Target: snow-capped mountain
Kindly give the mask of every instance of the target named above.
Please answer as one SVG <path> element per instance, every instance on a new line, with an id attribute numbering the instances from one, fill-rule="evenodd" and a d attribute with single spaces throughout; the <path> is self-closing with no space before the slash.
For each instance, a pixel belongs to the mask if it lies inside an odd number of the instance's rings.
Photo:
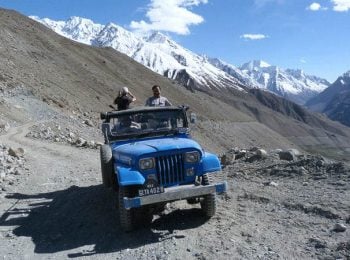
<path id="1" fill-rule="evenodd" d="M 244 64 L 239 68 L 244 75 L 248 75 L 257 87 L 268 90 L 281 96 L 300 104 L 304 104 L 309 99 L 326 89 L 330 84 L 327 80 L 312 76 L 307 75 L 301 70 L 283 69 L 276 66 L 272 66 L 265 62 L 260 60 L 256 60 Z"/>
<path id="2" fill-rule="evenodd" d="M 208 61 L 214 66 L 218 68 L 232 76 L 236 78 L 244 84 L 249 87 L 257 87 L 260 85 L 259 84 L 255 79 L 251 77 L 245 72 L 233 65 L 216 58 L 208 58 Z"/>
<path id="3" fill-rule="evenodd" d="M 41 19 L 34 16 L 29 17 L 40 22 L 53 30 L 58 34 L 79 42 L 91 45 L 103 47 L 111 47 L 127 55 L 158 73 L 180 82 L 186 87 L 192 89 L 209 89 L 232 88 L 242 90 L 240 81 L 209 63 L 205 57 L 196 54 L 184 48 L 163 34 L 156 32 L 151 34 L 146 37 L 140 37 L 129 31 L 117 25 L 110 23 L 104 26 L 103 25 L 95 24 L 90 20 L 78 17 L 71 17 L 67 22 L 61 21 L 54 21 L 47 18 Z"/>
<path id="4" fill-rule="evenodd" d="M 57 33 L 61 35 L 76 41 L 86 44 L 91 45 L 92 42 L 101 31 L 104 27 L 103 25 L 97 24 L 92 21 L 91 20 L 79 17 L 72 17 L 66 21 L 54 21 L 47 18 L 40 19 L 39 17 L 35 16 L 29 16 L 33 19 L 40 22 L 53 30 Z"/>
<path id="5" fill-rule="evenodd" d="M 197 89 L 207 90 L 211 89 L 232 88 L 242 90 L 243 86 L 254 88 L 261 88 L 290 99 L 298 103 L 303 104 L 310 98 L 314 96 L 326 88 L 330 84 L 325 80 L 315 77 L 305 75 L 302 71 L 292 70 L 284 70 L 261 61 L 255 61 L 247 63 L 239 68 L 215 58 L 209 58 L 205 56 L 196 54 L 173 41 L 168 37 L 158 32 L 153 33 L 145 37 L 141 37 L 115 24 L 111 23 L 104 25 L 96 24 L 92 21 L 88 19 L 77 17 L 72 17 L 66 21 L 54 21 L 47 18 L 42 19 L 32 16 L 31 18 L 42 23 L 53 30 L 57 33 L 73 40 L 86 44 L 103 47 L 111 47 L 125 54 L 154 71 L 167 77 L 176 80 L 186 87 L 192 90 Z"/>

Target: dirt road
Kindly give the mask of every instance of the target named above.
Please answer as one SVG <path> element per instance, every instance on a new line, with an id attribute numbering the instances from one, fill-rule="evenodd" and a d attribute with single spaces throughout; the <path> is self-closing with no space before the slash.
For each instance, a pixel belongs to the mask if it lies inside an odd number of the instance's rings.
<path id="1" fill-rule="evenodd" d="M 30 175 L 22 176 L 17 185 L 10 186 L 1 194 L 0 215 L 0 256 L 4 259 L 59 259 L 78 258 L 109 259 L 310 259 L 314 258 L 327 259 L 349 259 L 350 243 L 349 227 L 343 233 L 332 231 L 336 223 L 349 226 L 350 206 L 349 172 L 317 179 L 311 173 L 307 175 L 289 174 L 272 174 L 271 171 L 261 172 L 264 167 L 269 169 L 271 162 L 267 161 L 249 164 L 242 162 L 226 168 L 230 190 L 225 198 L 220 198 L 217 215 L 208 221 L 201 217 L 199 207 L 188 205 L 184 202 L 172 203 L 161 216 L 155 216 L 150 227 L 145 227 L 131 233 L 124 233 L 120 230 L 117 219 L 117 212 L 113 205 L 113 194 L 102 187 L 100 177 L 99 155 L 97 150 L 86 149 L 29 139 L 25 135 L 31 123 L 12 129 L 7 134 L 0 137 L 0 142 L 16 148 L 21 146 L 25 151 L 26 162 Z"/>

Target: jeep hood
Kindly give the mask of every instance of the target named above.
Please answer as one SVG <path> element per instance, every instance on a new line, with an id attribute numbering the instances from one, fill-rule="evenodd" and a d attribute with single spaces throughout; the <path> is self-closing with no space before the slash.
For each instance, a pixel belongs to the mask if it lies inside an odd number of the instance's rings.
<path id="1" fill-rule="evenodd" d="M 175 150 L 192 149 L 202 150 L 200 145 L 192 139 L 182 138 L 160 138 L 162 139 L 143 140 L 125 144 L 118 146 L 113 147 L 113 155 L 118 154 L 129 155 L 133 157 L 137 157 L 146 154 L 152 153 L 163 152 L 171 150 Z"/>

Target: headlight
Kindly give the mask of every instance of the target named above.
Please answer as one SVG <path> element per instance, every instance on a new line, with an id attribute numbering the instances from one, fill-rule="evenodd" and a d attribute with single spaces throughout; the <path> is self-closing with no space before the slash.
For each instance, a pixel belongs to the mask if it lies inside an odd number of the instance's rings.
<path id="1" fill-rule="evenodd" d="M 199 152 L 195 151 L 191 152 L 189 152 L 185 153 L 185 162 L 188 163 L 195 163 L 199 161 L 200 156 Z"/>
<path id="2" fill-rule="evenodd" d="M 145 170 L 152 169 L 155 167 L 155 162 L 154 158 L 144 158 L 139 161 L 139 166 L 141 170 Z"/>

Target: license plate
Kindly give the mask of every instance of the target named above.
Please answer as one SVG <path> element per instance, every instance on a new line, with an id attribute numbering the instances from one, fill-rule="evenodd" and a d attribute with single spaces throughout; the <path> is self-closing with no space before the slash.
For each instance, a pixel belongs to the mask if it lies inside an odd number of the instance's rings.
<path id="1" fill-rule="evenodd" d="M 152 187 L 145 187 L 141 189 L 138 190 L 138 192 L 139 196 L 144 196 L 156 194 L 163 193 L 164 191 L 164 187 L 159 186 L 156 186 Z"/>

